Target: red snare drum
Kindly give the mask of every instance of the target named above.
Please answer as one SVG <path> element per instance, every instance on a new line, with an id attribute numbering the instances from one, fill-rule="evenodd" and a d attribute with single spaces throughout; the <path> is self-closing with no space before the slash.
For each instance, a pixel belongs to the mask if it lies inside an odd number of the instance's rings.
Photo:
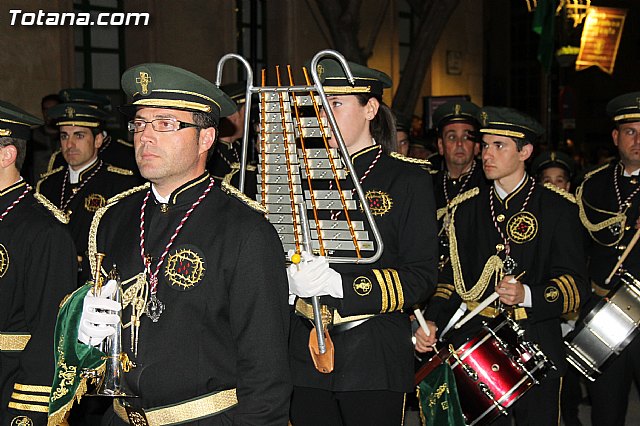
<path id="1" fill-rule="evenodd" d="M 504 316 L 499 316 L 486 325 L 481 333 L 464 344 L 454 352 L 448 355 L 441 350 L 432 360 L 419 370 L 415 377 L 432 370 L 445 359 L 450 363 L 455 376 L 458 393 L 465 418 L 468 425 L 487 425 L 501 414 L 507 414 L 506 410 L 530 388 L 545 376 L 548 370 L 556 366 L 542 353 L 537 344 L 524 340 L 523 336 L 524 332 L 516 322 Z"/>

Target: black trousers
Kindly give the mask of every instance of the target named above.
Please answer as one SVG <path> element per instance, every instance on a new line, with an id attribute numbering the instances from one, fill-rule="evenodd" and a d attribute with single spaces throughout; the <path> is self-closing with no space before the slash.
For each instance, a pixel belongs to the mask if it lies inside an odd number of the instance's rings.
<path id="1" fill-rule="evenodd" d="M 562 378 L 544 379 L 539 385 L 532 386 L 509 410 L 510 416 L 502 416 L 495 421 L 491 426 L 510 426 L 514 418 L 516 426 L 559 426 L 560 422 L 560 393 L 562 385 Z"/>
<path id="2" fill-rule="evenodd" d="M 638 382 L 640 378 L 640 338 L 635 338 L 618 357 L 605 368 L 602 375 L 594 382 L 587 382 L 587 388 L 592 406 L 591 415 L 591 421 L 593 425 L 604 426 L 624 426 L 631 386 L 634 379 Z"/>
<path id="3" fill-rule="evenodd" d="M 367 425 L 390 426 L 399 426 L 403 424 L 405 394 L 400 392 L 384 391 L 357 391 L 335 392 L 311 388 L 294 386 L 293 396 L 291 403 L 290 421 L 293 426 L 358 426 Z"/>

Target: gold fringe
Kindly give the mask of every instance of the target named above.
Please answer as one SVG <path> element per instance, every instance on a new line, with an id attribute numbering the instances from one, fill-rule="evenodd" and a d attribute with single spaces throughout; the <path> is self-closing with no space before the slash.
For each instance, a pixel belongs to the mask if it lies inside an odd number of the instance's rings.
<path id="1" fill-rule="evenodd" d="M 565 190 L 558 187 L 548 182 L 543 184 L 544 187 L 560 195 L 564 198 L 571 202 L 571 203 L 576 204 L 576 197 Z"/>
<path id="2" fill-rule="evenodd" d="M 226 193 L 234 196 L 246 204 L 262 214 L 266 214 L 267 210 L 265 206 L 263 206 L 259 203 L 257 201 L 253 200 L 240 191 L 225 180 L 222 183 L 222 188 L 224 191 Z"/>
<path id="3" fill-rule="evenodd" d="M 48 210 L 50 211 L 57 220 L 64 224 L 68 224 L 70 219 L 68 215 L 56 206 L 44 196 L 37 192 L 33 194 L 34 198 Z"/>

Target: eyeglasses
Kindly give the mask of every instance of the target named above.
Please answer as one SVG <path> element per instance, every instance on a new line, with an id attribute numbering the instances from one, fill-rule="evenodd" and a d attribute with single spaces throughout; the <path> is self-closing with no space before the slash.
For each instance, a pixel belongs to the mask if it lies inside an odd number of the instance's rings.
<path id="1" fill-rule="evenodd" d="M 171 132 L 180 130 L 186 128 L 201 128 L 198 125 L 180 121 L 174 118 L 160 118 L 149 121 L 139 119 L 135 119 L 128 122 L 128 129 L 130 132 L 137 133 L 144 131 L 148 123 L 150 123 L 154 131 L 159 132 Z"/>

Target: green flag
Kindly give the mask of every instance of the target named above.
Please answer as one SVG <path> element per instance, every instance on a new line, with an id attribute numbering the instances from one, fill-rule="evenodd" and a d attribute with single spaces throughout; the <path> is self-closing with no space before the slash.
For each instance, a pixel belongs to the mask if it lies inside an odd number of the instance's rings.
<path id="1" fill-rule="evenodd" d="M 420 403 L 422 423 L 426 426 L 464 426 L 465 424 L 455 382 L 454 375 L 449 364 L 446 362 L 437 367 L 418 385 L 418 398 Z"/>
<path id="2" fill-rule="evenodd" d="M 79 401 L 87 389 L 86 379 L 81 376 L 82 372 L 88 369 L 104 369 L 103 352 L 91 346 L 83 344 L 78 341 L 78 329 L 83 307 L 84 297 L 91 288 L 89 283 L 78 289 L 64 301 L 58 314 L 55 333 L 55 342 L 56 346 L 55 359 L 56 365 L 50 397 L 48 425 L 52 426 L 60 424 L 68 411 L 72 408 L 74 401 Z"/>
<path id="3" fill-rule="evenodd" d="M 547 74 L 550 72 L 555 51 L 554 47 L 555 29 L 555 13 L 558 0 L 538 0 L 533 19 L 532 30 L 540 36 L 538 47 L 537 57 L 544 68 Z"/>

